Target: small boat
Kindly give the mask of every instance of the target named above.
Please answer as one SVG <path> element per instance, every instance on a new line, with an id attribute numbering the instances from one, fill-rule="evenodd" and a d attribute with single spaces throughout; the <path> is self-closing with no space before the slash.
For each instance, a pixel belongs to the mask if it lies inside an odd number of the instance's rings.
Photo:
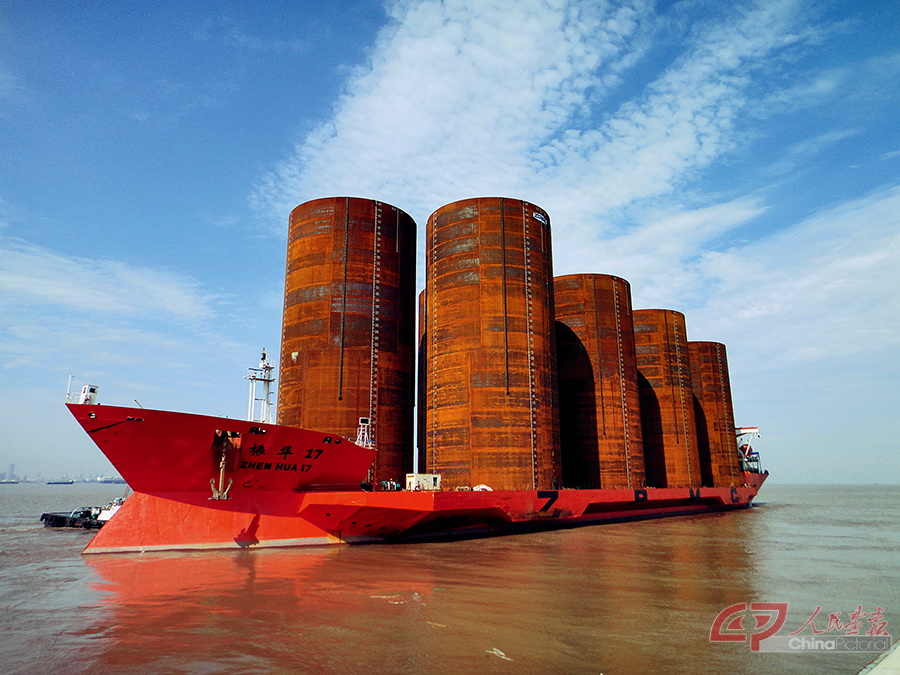
<path id="1" fill-rule="evenodd" d="M 47 485 L 69 485 L 74 484 L 75 481 L 72 479 L 59 479 L 55 480 L 47 481 Z"/>
<path id="2" fill-rule="evenodd" d="M 125 500 L 125 496 L 115 499 L 102 507 L 79 507 L 70 512 L 52 512 L 42 514 L 40 519 L 46 527 L 92 529 L 99 529 L 120 509 Z"/>

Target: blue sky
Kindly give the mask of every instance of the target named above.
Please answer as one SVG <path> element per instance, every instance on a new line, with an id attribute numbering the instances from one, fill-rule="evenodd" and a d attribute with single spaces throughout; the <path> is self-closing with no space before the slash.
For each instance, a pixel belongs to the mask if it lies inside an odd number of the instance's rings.
<path id="1" fill-rule="evenodd" d="M 554 273 L 596 272 L 620 275 L 631 281 L 635 308 L 667 307 L 686 313 L 690 339 L 723 341 L 728 347 L 738 424 L 761 426 L 764 461 L 778 482 L 900 483 L 900 449 L 893 426 L 900 400 L 900 131 L 900 4 L 888 1 L 611 2 L 567 0 L 478 0 L 311 3 L 39 3 L 11 0 L 0 5 L 0 468 L 15 461 L 18 474 L 107 473 L 110 467 L 62 407 L 67 379 L 101 385 L 101 402 L 240 417 L 246 413 L 245 373 L 263 346 L 278 353 L 287 214 L 303 200 L 335 195 L 371 197 L 399 206 L 423 228 L 430 213 L 451 201 L 481 195 L 522 197 L 547 209 L 554 229 Z"/>

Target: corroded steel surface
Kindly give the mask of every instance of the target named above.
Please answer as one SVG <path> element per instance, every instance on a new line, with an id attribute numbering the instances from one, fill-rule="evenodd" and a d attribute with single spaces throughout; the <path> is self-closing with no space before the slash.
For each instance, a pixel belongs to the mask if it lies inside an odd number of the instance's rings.
<path id="1" fill-rule="evenodd" d="M 701 477 L 686 329 L 684 315 L 674 310 L 658 309 L 635 310 L 633 314 L 645 456 L 646 481 L 649 486 L 660 487 L 700 486 Z"/>
<path id="2" fill-rule="evenodd" d="M 698 436 L 698 442 L 704 483 L 716 486 L 727 486 L 740 485 L 742 481 L 735 440 L 733 406 L 725 345 L 714 342 L 690 341 L 688 345 Z"/>
<path id="3" fill-rule="evenodd" d="M 478 198 L 451 203 L 435 211 L 428 220 L 426 289 L 427 297 L 426 470 L 441 474 L 444 487 L 488 485 L 494 489 L 540 489 L 558 487 L 558 435 L 550 230 L 549 218 L 543 209 L 522 200 L 502 198 Z"/>
<path id="4" fill-rule="evenodd" d="M 295 207 L 290 216 L 281 353 L 278 416 L 279 424 L 329 431 L 353 440 L 361 417 L 371 418 L 376 452 L 373 480 L 401 480 L 413 465 L 413 393 L 415 346 L 415 223 L 406 213 L 388 204 L 366 199 L 338 197 L 314 200 Z"/>
<path id="5" fill-rule="evenodd" d="M 597 274 L 578 274 L 554 278 L 559 395 L 562 476 L 565 487 L 596 488 L 638 488 L 644 486 L 644 462 L 630 287 L 627 281 L 616 276 Z"/>

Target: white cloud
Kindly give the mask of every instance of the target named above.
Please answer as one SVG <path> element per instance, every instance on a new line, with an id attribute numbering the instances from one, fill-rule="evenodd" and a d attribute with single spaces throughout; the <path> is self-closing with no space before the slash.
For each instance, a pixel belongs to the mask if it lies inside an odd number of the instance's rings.
<path id="1" fill-rule="evenodd" d="M 285 40 L 263 37 L 245 32 L 239 26 L 231 25 L 228 30 L 225 40 L 227 44 L 253 51 L 266 52 L 302 53 L 310 49 L 310 44 L 300 39 Z"/>
<path id="2" fill-rule="evenodd" d="M 805 38 L 795 30 L 796 8 L 793 2 L 758 3 L 752 8 L 698 28 L 695 40 L 640 96 L 628 102 L 596 128 L 570 132 L 551 149 L 558 167 L 551 181 L 536 176 L 547 196 L 543 204 L 555 217 L 556 231 L 584 235 L 596 232 L 596 223 L 641 201 L 669 194 L 688 176 L 735 148 L 735 123 L 750 101 L 754 74 L 768 66 L 784 48 Z"/>
<path id="3" fill-rule="evenodd" d="M 632 284 L 635 306 L 684 308 L 693 302 L 696 295 L 705 291 L 706 280 L 701 277 L 692 263 L 700 251 L 735 227 L 745 224 L 765 211 L 766 207 L 756 198 L 741 198 L 701 208 L 670 207 L 635 213 L 633 226 L 624 234 L 607 238 L 595 245 L 580 249 L 572 243 L 557 248 L 555 273 L 595 272 L 614 274 L 628 279 Z"/>
<path id="4" fill-rule="evenodd" d="M 864 130 L 860 128 L 851 128 L 847 129 L 832 129 L 817 136 L 805 139 L 785 149 L 778 161 L 767 167 L 767 172 L 773 176 L 788 176 L 792 179 L 796 179 L 800 173 L 804 170 L 803 166 L 808 166 L 813 158 L 832 148 L 835 144 L 858 135 Z"/>
<path id="5" fill-rule="evenodd" d="M 836 363 L 866 353 L 874 358 L 896 348 L 900 337 L 900 267 L 900 187 L 893 187 L 824 211 L 766 239 L 725 251 L 707 253 L 697 267 L 697 272 L 715 283 L 717 288 L 703 308 L 695 311 L 695 320 L 705 335 L 720 334 L 724 340 L 743 344 L 754 353 L 753 361 L 776 369 L 794 362 L 828 359 Z"/>
<path id="6" fill-rule="evenodd" d="M 280 223 L 288 210 L 305 199 L 335 194 L 371 196 L 394 203 L 421 220 L 446 201 L 479 194 L 517 194 L 531 185 L 533 168 L 545 163 L 544 147 L 567 128 L 567 121 L 585 112 L 587 90 L 595 95 L 604 89 L 604 77 L 616 72 L 622 59 L 630 57 L 629 44 L 645 30 L 640 17 L 649 15 L 649 3 L 639 0 L 620 6 L 605 2 L 482 2 L 476 6 L 461 0 L 395 3 L 389 8 L 393 23 L 382 33 L 372 53 L 371 63 L 352 77 L 332 119 L 299 144 L 293 156 L 278 166 L 257 191 L 257 202 L 272 209 Z"/>
<path id="7" fill-rule="evenodd" d="M 231 315 L 226 323 L 219 320 L 225 312 L 222 297 L 205 293 L 199 283 L 189 277 L 156 269 L 131 266 L 115 261 L 71 257 L 8 238 L 0 238 L 0 369 L 6 382 L 14 382 L 24 375 L 51 400 L 61 402 L 68 373 L 77 373 L 76 384 L 103 384 L 104 402 L 129 405 L 136 395 L 148 406 L 221 414 L 241 408 L 244 399 L 238 384 L 258 346 L 254 342 L 272 334 L 258 315 L 251 324 Z"/>
<path id="8" fill-rule="evenodd" d="M 701 236 L 704 228 L 695 218 L 728 227 L 745 222 L 765 208 L 747 199 L 722 198 L 676 199 L 674 194 L 689 179 L 735 148 L 741 137 L 736 129 L 759 84 L 753 78 L 776 67 L 784 51 L 814 37 L 815 32 L 803 26 L 793 0 L 762 1 L 695 25 L 682 51 L 663 65 L 645 63 L 648 40 L 661 23 L 649 2 L 618 3 L 579 1 L 484 2 L 475 7 L 462 0 L 395 3 L 388 9 L 393 22 L 381 33 L 369 63 L 351 78 L 332 118 L 310 134 L 259 184 L 253 202 L 273 215 L 271 220 L 282 233 L 285 213 L 304 200 L 337 194 L 379 198 L 410 212 L 422 229 L 429 214 L 444 203 L 479 195 L 503 195 L 525 198 L 547 208 L 553 222 L 556 272 L 595 271 L 617 273 L 645 284 L 647 301 L 679 298 L 698 279 L 691 269 L 673 275 L 672 264 L 683 260 L 688 244 L 699 245 L 716 235 Z M 653 208 L 670 213 L 672 227 L 697 227 L 678 253 L 656 249 L 667 223 L 660 220 L 644 231 Z M 613 88 L 630 68 L 649 84 L 607 113 Z M 424 284 L 423 236 L 419 236 L 419 286 Z"/>
<path id="9" fill-rule="evenodd" d="M 225 15 L 220 15 L 215 19 L 205 20 L 195 25 L 185 22 L 181 23 L 193 36 L 197 41 L 205 43 L 211 42 L 220 43 L 226 46 L 248 50 L 254 52 L 283 54 L 297 54 L 309 51 L 311 47 L 311 43 L 300 38 L 284 39 L 249 32 L 243 24 Z M 274 30 L 279 30 L 284 27 L 276 24 Z"/>
<path id="10" fill-rule="evenodd" d="M 195 281 L 168 272 L 147 268 L 136 268 L 117 261 L 66 257 L 42 248 L 7 238 L 0 241 L 0 305 L 30 307 L 41 305 L 98 316 L 113 314 L 135 317 L 146 316 L 192 322 L 207 320 L 215 315 L 212 303 L 216 298 L 202 293 Z"/>
<path id="11" fill-rule="evenodd" d="M 785 49 L 810 38 L 811 30 L 798 28 L 797 4 L 789 0 L 758 3 L 696 27 L 688 47 L 649 82 L 645 90 L 607 115 L 597 116 L 608 89 L 623 71 L 639 62 L 655 19 L 649 4 L 637 1 L 627 6 L 586 2 L 480 2 L 477 10 L 463 1 L 396 3 L 389 10 L 394 23 L 382 33 L 368 66 L 351 79 L 332 119 L 311 134 L 258 186 L 255 203 L 270 209 L 281 231 L 284 214 L 303 200 L 340 193 L 384 199 L 410 212 L 422 226 L 429 213 L 448 201 L 484 194 L 524 197 L 544 207 L 552 214 L 558 261 L 580 256 L 588 260 L 604 259 L 609 247 L 605 239 L 630 226 L 649 202 L 669 195 L 689 177 L 736 147 L 736 122 L 750 100 L 753 77 Z"/>
<path id="12" fill-rule="evenodd" d="M 198 283 L 190 278 L 156 269 L 135 267 L 116 261 L 69 257 L 9 238 L 0 238 L 0 313 L 5 317 L 0 327 L 0 367 L 11 372 L 24 369 L 35 372 L 61 362 L 83 371 L 102 373 L 122 385 L 135 372 L 146 367 L 175 374 L 190 360 L 215 360 L 216 355 L 227 354 L 230 359 L 238 349 L 234 340 L 217 333 L 216 318 L 220 297 L 204 293 Z"/>
<path id="13" fill-rule="evenodd" d="M 827 209 L 763 240 L 704 255 L 694 270 L 711 287 L 705 302 L 687 313 L 690 339 L 721 341 L 727 345 L 738 422 L 763 424 L 768 465 L 778 480 L 792 482 L 897 482 L 895 457 L 898 449 L 893 428 L 900 376 L 900 363 L 895 356 L 900 345 L 900 266 L 900 189 L 898 185 Z"/>
<path id="14" fill-rule="evenodd" d="M 848 67 L 824 72 L 792 73 L 793 77 L 792 82 L 780 87 L 777 82 L 769 82 L 767 89 L 748 106 L 748 113 L 759 119 L 769 118 L 775 113 L 787 113 L 811 106 L 826 103 L 846 86 L 855 74 Z"/>

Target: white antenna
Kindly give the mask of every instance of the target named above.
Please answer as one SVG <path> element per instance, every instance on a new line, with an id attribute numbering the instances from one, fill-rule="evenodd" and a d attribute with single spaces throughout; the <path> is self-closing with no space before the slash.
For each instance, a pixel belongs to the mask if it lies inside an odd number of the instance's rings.
<path id="1" fill-rule="evenodd" d="M 245 378 L 250 381 L 250 387 L 247 417 L 248 421 L 255 421 L 265 423 L 270 423 L 271 407 L 271 386 L 275 379 L 272 375 L 274 367 L 267 359 L 267 353 L 264 347 L 261 354 L 261 360 L 258 368 L 250 368 Z M 257 398 L 257 382 L 262 383 L 262 396 Z M 256 416 L 256 402 L 260 403 L 259 419 Z"/>

